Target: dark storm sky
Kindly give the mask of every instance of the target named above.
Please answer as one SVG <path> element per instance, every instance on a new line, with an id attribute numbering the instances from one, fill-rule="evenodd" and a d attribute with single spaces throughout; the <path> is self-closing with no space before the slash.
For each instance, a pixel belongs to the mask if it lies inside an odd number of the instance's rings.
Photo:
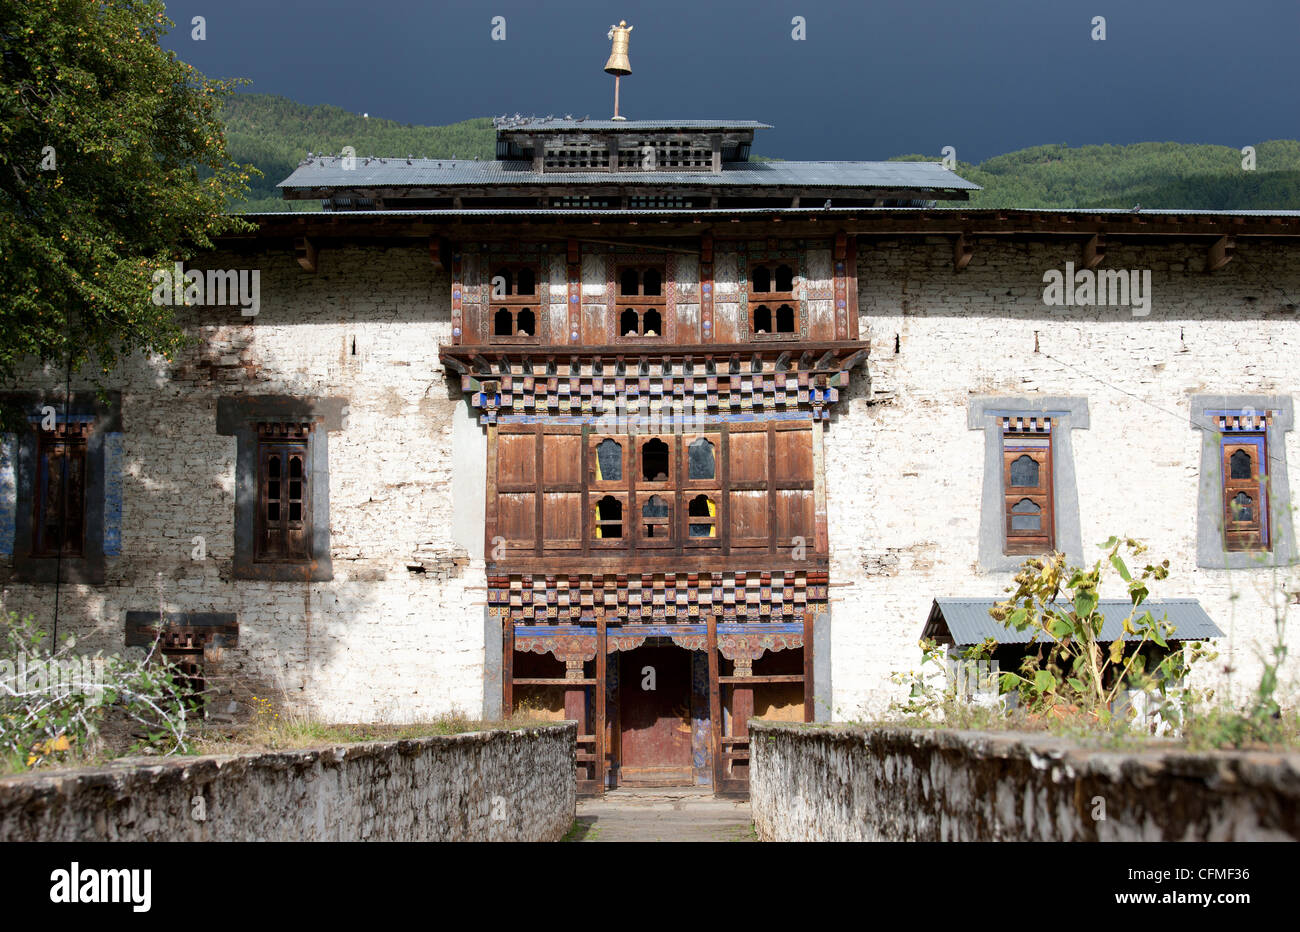
<path id="1" fill-rule="evenodd" d="M 366 0 L 172 0 L 167 13 L 178 25 L 165 44 L 211 77 L 250 77 L 252 89 L 411 123 L 438 124 L 503 113 L 611 116 L 613 79 L 603 73 L 609 25 L 623 18 L 633 25 L 630 55 L 633 74 L 622 82 L 622 113 L 633 118 L 730 118 L 763 120 L 776 126 L 758 137 L 756 151 L 783 158 L 874 159 L 913 151 L 936 156 L 948 144 L 967 162 L 1043 143 L 1091 144 L 1165 140 L 1242 145 L 1299 136 L 1300 0 L 872 0 L 834 3 L 817 0 L 532 0 Z M 191 19 L 206 16 L 207 41 L 191 40 Z M 490 39 L 492 16 L 506 18 L 506 41 Z M 1091 40 L 1093 16 L 1106 16 L 1106 41 Z M 806 18 L 806 42 L 790 38 L 795 15 Z"/>

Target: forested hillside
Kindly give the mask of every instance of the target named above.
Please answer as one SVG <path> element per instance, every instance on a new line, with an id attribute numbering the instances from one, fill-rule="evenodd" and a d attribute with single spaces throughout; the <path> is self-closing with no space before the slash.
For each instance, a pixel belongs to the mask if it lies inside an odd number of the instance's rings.
<path id="1" fill-rule="evenodd" d="M 306 106 L 277 95 L 241 94 L 231 98 L 224 104 L 230 154 L 239 163 L 253 163 L 264 175 L 251 181 L 248 200 L 232 206 L 239 211 L 319 210 L 319 202 L 283 201 L 275 185 L 286 178 L 309 152 L 339 154 L 345 146 L 352 146 L 358 156 L 409 156 L 437 158 L 495 158 L 495 135 L 489 118 L 469 120 L 446 126 L 420 126 L 356 114 L 328 105 Z"/>
<path id="2" fill-rule="evenodd" d="M 1038 146 L 998 156 L 976 165 L 959 162 L 958 173 L 985 188 L 971 197 L 972 207 L 1086 207 L 1194 209 L 1300 208 L 1300 141 L 1276 140 L 1257 144 L 1255 171 L 1243 170 L 1240 150 L 1226 146 L 1151 142 L 1122 146 Z M 334 106 L 308 106 L 274 95 L 244 94 L 233 97 L 224 107 L 230 154 L 239 163 L 253 163 L 264 175 L 253 179 L 248 200 L 232 206 L 237 211 L 319 210 L 318 202 L 283 201 L 274 185 L 286 178 L 308 152 L 337 154 L 350 144 L 359 156 L 402 156 L 493 159 L 495 134 L 487 117 L 444 126 L 419 126 L 355 114 Z M 905 155 L 900 160 L 938 160 L 938 155 Z"/>
<path id="3" fill-rule="evenodd" d="M 1165 142 L 1149 142 L 1120 146 L 1107 145 L 1072 148 L 1062 145 L 1037 146 L 994 157 L 976 165 L 958 162 L 957 173 L 985 188 L 971 196 L 972 207 L 1062 207 L 1199 209 L 1300 209 L 1300 141 L 1276 140 L 1256 144 L 1256 169 L 1243 170 L 1240 150 L 1224 146 Z M 934 156 L 914 155 L 900 157 L 906 160 L 933 160 Z"/>

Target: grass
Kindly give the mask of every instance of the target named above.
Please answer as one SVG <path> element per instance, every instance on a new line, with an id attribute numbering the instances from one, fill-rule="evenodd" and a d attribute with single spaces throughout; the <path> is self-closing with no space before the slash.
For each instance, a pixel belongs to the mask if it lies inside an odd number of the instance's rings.
<path id="1" fill-rule="evenodd" d="M 258 753 L 373 741 L 388 741 L 450 735 L 493 729 L 520 729 L 550 724 L 537 716 L 521 713 L 500 721 L 483 721 L 459 713 L 421 722 L 395 724 L 327 723 L 305 716 L 275 713 L 267 705 L 247 725 L 222 727 L 200 724 L 190 736 L 188 753 L 179 757 L 216 754 L 223 755 Z M 68 753 L 61 759 L 29 769 L 22 754 L 0 754 L 0 776 L 93 767 L 133 755 L 121 748 L 115 751 L 97 742 L 96 750 L 83 753 Z"/>
<path id="2" fill-rule="evenodd" d="M 1136 750 L 1156 742 L 1165 747 L 1172 746 L 1194 751 L 1235 749 L 1248 750 L 1300 750 L 1300 710 L 1284 710 L 1279 717 L 1252 723 L 1240 710 L 1224 705 L 1195 707 L 1188 715 L 1180 736 L 1158 737 L 1131 729 L 1119 718 L 1106 725 L 1084 712 L 1030 714 L 1019 708 L 1009 712 L 958 702 L 945 702 L 940 719 L 919 715 L 907 715 L 889 719 L 863 720 L 845 723 L 865 727 L 902 727 L 975 731 L 1008 731 L 1047 734 L 1105 748 Z"/>
<path id="3" fill-rule="evenodd" d="M 375 741 L 389 741 L 451 735 L 494 729 L 519 729 L 550 724 L 545 720 L 526 714 L 518 714 L 501 721 L 479 720 L 457 713 L 426 721 L 410 723 L 327 723 L 310 717 L 289 714 L 284 717 L 269 711 L 259 711 L 253 723 L 237 728 L 202 728 L 196 734 L 191 748 L 194 754 L 224 754 L 253 753 Z"/>

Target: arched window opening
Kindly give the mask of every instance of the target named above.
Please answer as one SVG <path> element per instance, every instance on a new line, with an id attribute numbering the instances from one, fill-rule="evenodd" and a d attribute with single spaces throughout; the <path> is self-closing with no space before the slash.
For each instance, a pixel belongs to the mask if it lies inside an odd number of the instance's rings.
<path id="1" fill-rule="evenodd" d="M 1254 503 L 1252 498 L 1244 492 L 1239 492 L 1230 502 L 1233 520 L 1239 522 L 1248 522 L 1254 520 Z"/>
<path id="2" fill-rule="evenodd" d="M 1012 507 L 1012 530 L 1041 531 L 1041 515 L 1042 509 L 1030 499 L 1026 498 L 1021 500 Z"/>
<path id="3" fill-rule="evenodd" d="M 632 308 L 625 308 L 620 315 L 620 320 L 619 329 L 623 336 L 627 337 L 640 335 L 640 319 L 636 310 Z"/>
<path id="4" fill-rule="evenodd" d="M 1250 455 L 1244 450 L 1238 450 L 1230 456 L 1230 478 L 1235 479 L 1249 479 L 1253 478 L 1252 464 Z"/>
<path id="5" fill-rule="evenodd" d="M 510 269 L 499 269 L 491 276 L 491 296 L 495 298 L 502 298 L 510 296 L 514 294 L 513 285 L 513 277 Z"/>
<path id="6" fill-rule="evenodd" d="M 495 336 L 512 336 L 514 323 L 512 312 L 507 308 L 499 308 L 494 312 L 493 325 L 493 331 Z"/>
<path id="7" fill-rule="evenodd" d="M 647 269 L 644 274 L 643 279 L 643 289 L 642 294 L 646 296 L 658 296 L 662 294 L 662 286 L 661 273 L 655 269 Z"/>
<path id="8" fill-rule="evenodd" d="M 716 478 L 716 463 L 714 445 L 705 438 L 698 438 L 688 446 L 688 456 L 689 478 L 693 480 L 711 480 Z"/>
<path id="9" fill-rule="evenodd" d="M 517 318 L 517 334 L 525 336 L 533 336 L 535 333 L 535 316 L 533 311 L 529 308 L 523 308 L 519 310 Z"/>
<path id="10" fill-rule="evenodd" d="M 751 275 L 751 290 L 755 292 L 768 292 L 772 290 L 771 285 L 771 271 L 765 266 L 760 266 L 753 267 Z"/>
<path id="11" fill-rule="evenodd" d="M 519 270 L 516 288 L 514 294 L 522 296 L 526 295 L 530 296 L 535 294 L 536 290 L 536 286 L 534 272 L 528 268 L 524 268 Z"/>
<path id="12" fill-rule="evenodd" d="M 1010 470 L 1010 482 L 1013 487 L 1022 487 L 1037 488 L 1039 484 L 1039 466 L 1038 461 L 1028 455 L 1022 455 L 1011 463 Z"/>
<path id="13" fill-rule="evenodd" d="M 647 336 L 658 336 L 662 334 L 662 323 L 659 311 L 652 308 L 644 311 L 642 335 Z"/>
<path id="14" fill-rule="evenodd" d="M 620 295 L 635 296 L 640 293 L 640 277 L 637 269 L 624 269 L 621 274 L 620 279 Z"/>
<path id="15" fill-rule="evenodd" d="M 795 330 L 795 318 L 794 311 L 789 304 L 783 304 L 777 309 L 776 322 L 776 332 L 781 333 L 793 333 Z"/>
<path id="16" fill-rule="evenodd" d="M 768 334 L 772 332 L 772 316 L 771 309 L 765 305 L 758 305 L 753 312 L 753 329 L 755 334 Z"/>
<path id="17" fill-rule="evenodd" d="M 643 537 L 659 539 L 668 537 L 670 533 L 669 508 L 667 501 L 659 496 L 653 496 L 647 500 L 642 508 L 643 528 Z"/>
<path id="18" fill-rule="evenodd" d="M 698 495 L 690 501 L 688 508 L 688 516 L 692 519 L 704 519 L 690 521 L 688 527 L 689 536 L 693 538 L 715 538 L 717 533 L 716 520 L 716 504 L 705 495 Z"/>
<path id="19" fill-rule="evenodd" d="M 616 441 L 607 438 L 601 441 L 596 448 L 597 457 L 596 468 L 596 481 L 622 481 L 622 447 Z"/>
<path id="20" fill-rule="evenodd" d="M 597 539 L 617 539 L 623 536 L 622 530 L 623 510 L 622 502 L 612 496 L 605 496 L 597 502 L 595 512 L 595 529 L 594 534 Z"/>
<path id="21" fill-rule="evenodd" d="M 645 481 L 660 482 L 668 481 L 669 475 L 669 449 L 667 444 L 658 439 L 649 439 L 642 447 L 641 453 L 642 463 L 642 476 Z"/>
<path id="22" fill-rule="evenodd" d="M 775 285 L 773 290 L 777 292 L 793 292 L 793 271 L 790 266 L 782 264 L 777 267 L 775 271 Z"/>

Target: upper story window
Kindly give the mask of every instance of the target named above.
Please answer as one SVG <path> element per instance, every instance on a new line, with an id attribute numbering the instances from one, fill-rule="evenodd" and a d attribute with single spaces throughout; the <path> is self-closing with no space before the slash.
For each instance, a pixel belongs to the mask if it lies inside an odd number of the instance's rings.
<path id="1" fill-rule="evenodd" d="M 599 434 L 574 425 L 503 424 L 491 450 L 486 537 L 489 549 L 539 556 L 565 551 L 616 556 L 621 552 L 697 549 L 791 552 L 789 548 L 815 549 L 813 425 L 805 422 L 733 425 L 727 434 L 719 431 Z"/>
<path id="2" fill-rule="evenodd" d="M 521 265 L 509 265 L 492 268 L 489 285 L 489 303 L 491 318 L 491 343 L 535 343 L 539 341 L 539 326 L 541 307 L 539 280 L 536 267 Z"/>
<path id="3" fill-rule="evenodd" d="M 37 456 L 34 500 L 32 557 L 51 557 L 60 555 L 80 557 L 84 554 L 87 492 L 87 442 L 90 432 L 90 424 L 82 422 L 58 423 L 52 430 L 37 429 Z"/>
<path id="4" fill-rule="evenodd" d="M 289 423 L 264 423 L 258 425 L 258 478 L 257 533 L 254 558 L 256 562 L 305 562 L 311 559 L 310 540 L 309 424 Z"/>
<path id="5" fill-rule="evenodd" d="M 626 266 L 618 268 L 616 285 L 617 289 L 618 335 L 620 340 L 653 340 L 663 337 L 667 306 L 665 288 L 665 268 L 661 266 Z"/>
<path id="6" fill-rule="evenodd" d="M 1047 418 L 1014 419 L 1029 430 L 1017 430 L 1004 425 L 1003 438 L 1003 476 L 1005 531 L 1004 554 L 1039 554 L 1052 551 L 1055 546 L 1055 521 L 1052 487 L 1051 421 Z"/>
<path id="7" fill-rule="evenodd" d="M 1268 551 L 1272 550 L 1269 520 L 1268 415 L 1220 416 L 1221 487 L 1223 506 L 1224 546 L 1227 551 Z"/>
<path id="8" fill-rule="evenodd" d="M 751 335 L 756 339 L 789 339 L 801 332 L 799 303 L 794 294 L 795 262 L 780 260 L 751 265 L 748 280 L 748 292 Z"/>

